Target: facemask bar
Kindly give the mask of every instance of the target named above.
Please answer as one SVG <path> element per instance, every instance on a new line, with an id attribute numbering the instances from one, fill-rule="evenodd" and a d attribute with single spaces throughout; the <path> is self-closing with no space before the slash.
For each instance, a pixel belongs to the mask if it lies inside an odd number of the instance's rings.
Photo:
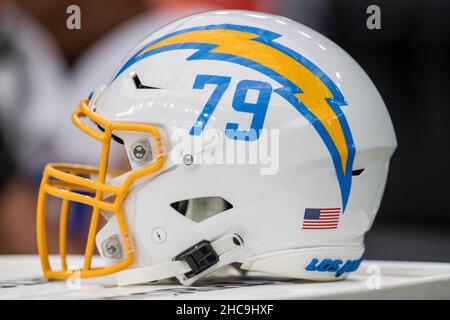
<path id="1" fill-rule="evenodd" d="M 131 265 L 134 260 L 134 251 L 122 207 L 123 202 L 134 183 L 138 180 L 161 170 L 165 162 L 159 130 L 154 126 L 146 124 L 135 123 L 113 122 L 103 118 L 87 107 L 88 100 L 83 100 L 72 116 L 72 122 L 82 131 L 102 143 L 102 148 L 99 167 L 63 164 L 48 164 L 45 168 L 40 186 L 37 209 L 37 236 L 39 253 L 44 274 L 47 279 L 66 279 L 75 272 L 67 267 L 67 226 L 70 203 L 75 202 L 92 207 L 92 214 L 85 251 L 83 268 L 76 271 L 79 277 L 95 277 L 111 274 L 124 269 Z M 106 183 L 107 175 L 113 178 L 122 174 L 122 172 L 108 170 L 108 160 L 113 131 L 130 131 L 148 133 L 155 139 L 155 157 L 153 162 L 142 168 L 130 172 L 121 186 Z M 116 214 L 124 248 L 125 256 L 121 261 L 114 265 L 98 268 L 92 268 L 91 264 L 95 246 L 95 242 L 101 210 Z M 46 237 L 46 199 L 48 195 L 61 199 L 59 235 L 59 248 L 61 260 L 62 270 L 54 272 L 50 265 Z M 80 119 L 88 118 L 104 128 L 104 132 L 99 132 L 93 129 Z M 105 195 L 113 196 L 114 201 L 110 202 L 104 200 Z M 97 176 L 97 180 L 85 177 Z M 94 196 L 86 195 L 87 191 Z"/>

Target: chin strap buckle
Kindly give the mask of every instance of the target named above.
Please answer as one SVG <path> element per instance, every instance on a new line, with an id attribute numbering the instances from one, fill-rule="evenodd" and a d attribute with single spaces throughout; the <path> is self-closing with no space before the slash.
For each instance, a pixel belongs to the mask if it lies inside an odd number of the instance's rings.
<path id="1" fill-rule="evenodd" d="M 158 264 L 139 268 L 123 270 L 118 273 L 118 284 L 120 286 L 150 282 L 168 278 L 182 276 L 186 279 L 192 278 L 219 262 L 220 256 L 235 249 L 244 245 L 242 238 L 236 234 L 230 234 L 210 242 L 206 240 L 201 241 L 176 256 L 173 260 Z"/>
<path id="2" fill-rule="evenodd" d="M 219 256 L 209 241 L 203 240 L 176 256 L 174 260 L 184 260 L 188 264 L 191 269 L 192 270 L 184 274 L 186 278 L 191 278 L 196 275 L 202 272 L 211 266 L 219 262 Z"/>

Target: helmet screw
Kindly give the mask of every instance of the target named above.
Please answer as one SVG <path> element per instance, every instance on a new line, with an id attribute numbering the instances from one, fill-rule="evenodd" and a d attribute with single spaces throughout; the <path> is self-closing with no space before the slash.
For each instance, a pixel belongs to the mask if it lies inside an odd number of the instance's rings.
<path id="1" fill-rule="evenodd" d="M 146 149 L 142 145 L 138 144 L 140 145 L 136 145 L 133 149 L 133 155 L 137 160 L 141 160 L 145 157 L 146 153 Z"/>
<path id="2" fill-rule="evenodd" d="M 120 244 L 120 242 L 118 236 L 114 235 L 107 239 L 103 242 L 102 247 L 103 253 L 106 258 L 113 259 L 121 259 L 122 257 L 122 250 Z"/>
<path id="3" fill-rule="evenodd" d="M 114 256 L 118 250 L 118 249 L 114 243 L 108 243 L 106 247 L 106 250 L 109 255 Z"/>
<path id="4" fill-rule="evenodd" d="M 192 165 L 193 163 L 194 158 L 193 157 L 191 154 L 187 154 L 183 156 L 183 163 L 188 166 Z"/>

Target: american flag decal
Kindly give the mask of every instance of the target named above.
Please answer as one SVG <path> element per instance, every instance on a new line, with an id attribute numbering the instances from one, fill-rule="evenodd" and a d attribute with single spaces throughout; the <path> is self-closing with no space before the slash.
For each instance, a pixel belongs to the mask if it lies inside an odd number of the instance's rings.
<path id="1" fill-rule="evenodd" d="M 340 216 L 341 210 L 340 208 L 306 208 L 305 211 L 302 229 L 307 230 L 315 230 L 332 229 L 336 229 L 338 225 Z"/>

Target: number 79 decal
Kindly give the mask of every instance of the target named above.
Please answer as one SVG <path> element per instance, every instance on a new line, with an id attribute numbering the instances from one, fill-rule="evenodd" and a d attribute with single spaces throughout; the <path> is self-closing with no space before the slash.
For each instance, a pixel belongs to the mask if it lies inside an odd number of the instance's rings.
<path id="1" fill-rule="evenodd" d="M 264 122 L 272 91 L 270 83 L 252 80 L 242 80 L 237 84 L 232 103 L 233 109 L 240 112 L 244 112 L 253 114 L 253 116 L 249 130 L 240 130 L 238 123 L 227 123 L 225 131 L 226 136 L 231 139 L 249 141 L 254 141 L 259 138 Z M 191 135 L 200 135 L 203 131 L 206 125 L 230 83 L 232 77 L 209 75 L 198 75 L 194 82 L 193 89 L 204 89 L 206 84 L 214 84 L 216 87 L 204 107 L 194 124 L 189 133 Z M 258 91 L 258 96 L 255 103 L 246 102 L 246 97 L 249 89 Z"/>

